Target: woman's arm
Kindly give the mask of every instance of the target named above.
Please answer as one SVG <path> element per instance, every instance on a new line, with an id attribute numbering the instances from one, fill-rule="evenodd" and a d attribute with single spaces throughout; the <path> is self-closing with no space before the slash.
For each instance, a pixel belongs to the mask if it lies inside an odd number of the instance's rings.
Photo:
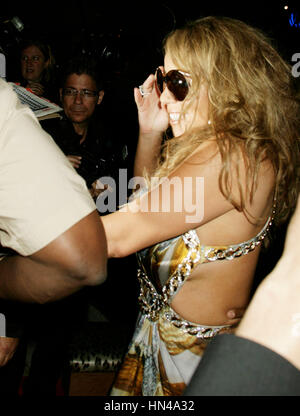
<path id="1" fill-rule="evenodd" d="M 134 96 L 138 111 L 139 127 L 139 137 L 135 159 L 134 166 L 134 176 L 138 177 L 142 177 L 144 173 L 145 168 L 150 175 L 156 166 L 160 153 L 161 144 L 163 133 L 168 128 L 168 115 L 165 109 L 160 106 L 159 97 L 154 86 L 155 80 L 154 76 L 152 73 L 143 84 L 144 96 L 142 96 L 138 88 L 134 88 Z"/>
<path id="2" fill-rule="evenodd" d="M 124 206 L 118 211 L 102 218 L 108 244 L 108 257 L 123 257 L 149 246 L 176 236 L 206 223 L 235 208 L 224 198 L 219 189 L 218 177 L 222 163 L 220 157 L 216 152 L 216 146 L 214 142 L 206 143 L 193 155 L 152 190 Z"/>
<path id="3" fill-rule="evenodd" d="M 212 139 L 203 143 L 166 178 L 150 190 L 123 207 L 118 211 L 103 218 L 103 222 L 108 244 L 108 257 L 123 257 L 162 241 L 172 238 L 193 229 L 201 230 L 204 225 L 220 217 L 217 225 L 226 227 L 226 221 L 220 218 L 231 211 L 235 213 L 235 225 L 239 215 L 245 227 L 242 238 L 249 238 L 260 229 L 247 220 L 243 212 L 238 212 L 229 200 L 222 194 L 219 184 L 219 177 L 223 164 L 216 142 Z M 258 174 L 258 182 L 253 201 L 245 200 L 245 207 L 255 219 L 270 215 L 274 177 L 271 165 L 266 161 L 261 164 Z M 235 174 L 235 169 L 230 175 L 230 195 L 232 200 L 239 201 L 241 188 L 247 189 L 247 174 L 244 157 L 237 153 L 233 158 L 233 163 L 238 165 L 239 177 Z M 237 237 L 241 237 L 240 231 L 236 230 Z M 226 243 L 221 238 L 220 246 Z M 215 230 L 217 236 L 221 231 Z"/>
<path id="4" fill-rule="evenodd" d="M 151 133 L 146 133 L 140 132 L 137 147 L 134 164 L 134 177 L 143 177 L 145 169 L 150 175 L 154 170 L 156 166 L 157 161 L 160 155 L 160 151 L 162 138 L 162 133 L 157 132 Z"/>

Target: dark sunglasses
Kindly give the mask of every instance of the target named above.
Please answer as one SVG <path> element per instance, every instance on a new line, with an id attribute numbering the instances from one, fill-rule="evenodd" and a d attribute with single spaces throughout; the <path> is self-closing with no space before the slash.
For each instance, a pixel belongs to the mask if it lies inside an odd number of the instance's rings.
<path id="1" fill-rule="evenodd" d="M 160 68 L 157 68 L 155 77 L 156 83 L 156 87 L 159 94 L 162 94 L 166 86 L 168 89 L 174 96 L 177 101 L 183 101 L 187 95 L 189 90 L 189 86 L 188 82 L 185 77 L 190 75 L 186 73 L 178 70 L 170 70 L 165 76 L 162 72 Z"/>

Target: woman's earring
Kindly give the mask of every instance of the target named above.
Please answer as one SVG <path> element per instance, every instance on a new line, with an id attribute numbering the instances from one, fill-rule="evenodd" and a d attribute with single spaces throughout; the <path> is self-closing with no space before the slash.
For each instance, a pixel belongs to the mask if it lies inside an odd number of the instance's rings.
<path id="1" fill-rule="evenodd" d="M 211 125 L 211 120 L 208 120 L 208 125 Z"/>

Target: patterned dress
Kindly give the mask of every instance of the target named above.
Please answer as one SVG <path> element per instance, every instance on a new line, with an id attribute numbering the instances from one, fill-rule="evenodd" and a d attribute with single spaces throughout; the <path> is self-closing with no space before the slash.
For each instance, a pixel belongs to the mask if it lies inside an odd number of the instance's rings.
<path id="1" fill-rule="evenodd" d="M 160 396 L 181 395 L 189 382 L 200 361 L 208 342 L 217 334 L 225 332 L 232 332 L 233 328 L 229 326 L 206 326 L 187 321 L 178 315 L 170 306 L 173 298 L 198 264 L 219 260 L 230 260 L 245 254 L 255 249 L 262 241 L 266 235 L 271 224 L 270 217 L 261 232 L 250 240 L 237 245 L 221 247 L 202 246 L 195 230 L 191 230 L 184 234 L 140 251 L 137 255 L 139 264 L 138 277 L 140 284 L 140 291 L 139 302 L 141 311 L 139 315 L 134 335 L 110 395 L 117 396 L 127 395 Z"/>

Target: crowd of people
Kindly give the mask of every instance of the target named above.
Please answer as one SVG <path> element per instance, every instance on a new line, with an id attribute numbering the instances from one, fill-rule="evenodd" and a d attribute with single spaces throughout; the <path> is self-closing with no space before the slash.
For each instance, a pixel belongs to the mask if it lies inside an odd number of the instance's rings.
<path id="1" fill-rule="evenodd" d="M 38 40 L 25 40 L 20 47 L 21 82 L 17 82 L 35 94 L 58 104 L 62 107 L 63 111 L 59 113 L 59 117 L 41 120 L 40 124 L 44 131 L 48 133 L 66 156 L 79 175 L 83 178 L 95 203 L 101 190 L 96 183 L 100 177 L 112 177 L 117 185 L 119 169 L 129 169 L 131 143 L 126 144 L 127 138 L 120 137 L 117 125 L 112 132 L 107 119 L 107 110 L 99 107 L 103 100 L 106 87 L 104 72 L 93 57 L 82 54 L 62 66 L 60 73 L 55 75 L 54 59 L 49 46 Z M 100 293 L 94 287 L 93 291 L 81 290 L 79 294 L 45 305 L 35 305 L 17 304 L 2 300 L 1 311 L 5 314 L 7 338 L 0 339 L 2 366 L 0 370 L 0 383 L 4 390 L 16 394 L 22 385 L 22 395 L 41 393 L 55 395 L 57 383 L 67 360 L 68 345 L 72 335 L 73 326 L 87 319 L 90 300 L 99 307 L 104 316 L 114 319 L 118 309 L 113 312 L 108 306 L 108 298 L 112 291 L 112 284 L 109 278 Z M 132 269 L 135 264 L 133 257 L 123 260 L 117 261 L 110 260 L 108 266 L 108 275 L 114 275 L 119 267 Z M 23 375 L 28 353 L 28 349 L 32 341 L 35 346 L 30 362 L 29 375 L 22 384 Z M 136 308 L 132 307 L 128 310 L 134 315 Z M 128 285 L 135 289 L 136 285 Z"/>
<path id="2" fill-rule="evenodd" d="M 1 81 L 0 104 L 3 108 L 2 161 L 0 220 L 1 245 L 9 250 L 0 263 L 0 306 L 7 317 L 8 337 L 0 340 L 0 377 L 8 378 L 8 370 L 21 377 L 23 364 L 17 363 L 18 351 L 24 357 L 20 342 L 24 324 L 17 318 L 29 303 L 50 303 L 45 310 L 58 323 L 64 310 L 85 306 L 79 294 L 88 286 L 90 291 L 101 290 L 109 261 L 130 258 L 137 252 L 139 292 L 139 311 L 133 337 L 111 390 L 110 395 L 157 396 L 240 394 L 299 394 L 299 332 L 297 328 L 297 232 L 300 214 L 299 205 L 289 227 L 284 253 L 274 270 L 265 278 L 251 300 L 251 291 L 262 246 L 267 245 L 271 231 L 291 218 L 298 200 L 299 136 L 299 105 L 292 81 L 291 69 L 262 32 L 237 19 L 208 16 L 191 22 L 167 35 L 163 44 L 164 62 L 134 90 L 139 135 L 133 158 L 131 132 L 120 124 L 118 102 L 101 114 L 106 95 L 103 73 L 90 56 L 77 57 L 64 65 L 58 88 L 47 95 L 50 83 L 49 73 L 53 60 L 50 50 L 33 41 L 27 42 L 21 51 L 22 84 L 38 95 L 54 100 L 56 93 L 63 110 L 61 117 L 38 122 L 29 110 L 20 105 L 8 85 Z M 68 342 L 67 328 L 70 318 L 67 313 L 50 341 L 49 332 L 40 343 L 40 356 L 59 357 L 55 364 L 48 362 L 52 379 L 41 382 L 43 375 L 33 371 L 30 392 L 34 394 L 38 385 L 53 394 Z M 98 179 L 104 176 L 116 178 L 120 168 L 128 169 L 134 178 L 136 187 L 128 202 L 113 212 L 98 213 L 95 203 L 101 194 Z M 133 277 L 130 268 L 116 284 L 126 305 L 126 295 L 120 288 L 131 284 Z M 281 376 L 292 382 L 282 383 Z M 21 169 L 28 172 L 20 178 Z M 14 390 L 19 382 L 14 378 Z"/>

